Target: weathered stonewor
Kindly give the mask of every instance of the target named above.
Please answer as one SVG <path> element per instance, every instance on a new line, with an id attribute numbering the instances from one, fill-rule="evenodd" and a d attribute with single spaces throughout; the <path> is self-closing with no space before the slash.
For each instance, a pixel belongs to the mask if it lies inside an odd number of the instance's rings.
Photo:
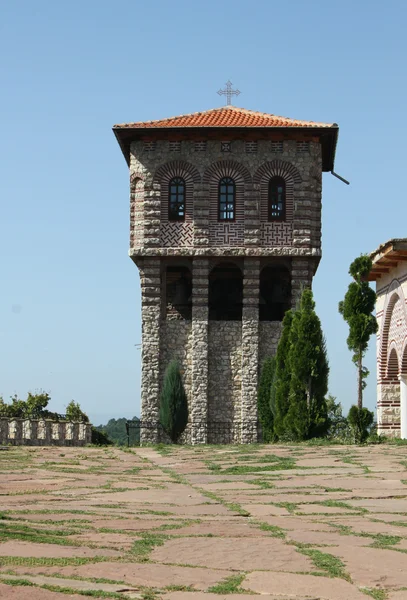
<path id="1" fill-rule="evenodd" d="M 162 434 L 158 426 L 160 393 L 166 367 L 173 358 L 179 362 L 189 405 L 189 421 L 181 441 L 194 444 L 231 442 L 249 443 L 257 440 L 257 389 L 260 370 L 265 358 L 274 354 L 279 340 L 284 312 L 297 304 L 303 288 L 311 286 L 321 255 L 321 172 L 333 170 L 338 125 L 298 121 L 228 106 L 223 108 L 154 122 L 132 123 L 115 126 L 114 131 L 130 169 L 131 189 L 131 224 L 130 255 L 140 270 L 142 294 L 142 370 L 141 413 L 143 424 L 141 442 L 157 442 Z"/>
<path id="2" fill-rule="evenodd" d="M 246 258 L 244 262 L 243 297 L 242 332 L 242 386 L 241 419 L 242 428 L 240 443 L 252 443 L 257 441 L 257 403 L 258 369 L 259 359 L 258 355 L 259 345 L 259 286 L 260 260 Z"/>
<path id="3" fill-rule="evenodd" d="M 0 418 L 0 445 L 15 445 L 46 446 L 50 445 L 65 446 L 82 446 L 91 443 L 91 434 L 92 424 L 83 422 L 57 421 L 46 419 Z"/>

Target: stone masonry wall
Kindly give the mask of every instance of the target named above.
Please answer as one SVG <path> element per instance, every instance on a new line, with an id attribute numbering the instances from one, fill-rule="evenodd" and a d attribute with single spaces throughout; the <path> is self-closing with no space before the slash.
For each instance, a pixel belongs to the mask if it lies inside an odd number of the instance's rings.
<path id="1" fill-rule="evenodd" d="M 274 356 L 276 352 L 281 333 L 282 327 L 282 322 L 265 322 L 259 322 L 259 358 L 258 363 L 260 372 L 264 361 L 267 357 Z"/>
<path id="2" fill-rule="evenodd" d="M 0 418 L 0 445 L 19 445 L 42 446 L 56 445 L 59 446 L 82 446 L 91 443 L 91 429 L 92 427 L 90 423 L 44 420 Z"/>
<path id="3" fill-rule="evenodd" d="M 284 259 L 290 266 L 292 277 L 292 304 L 296 303 L 303 287 L 310 286 L 321 255 L 321 182 L 322 164 L 320 143 L 312 139 L 308 141 L 285 140 L 280 142 L 263 139 L 248 144 L 247 132 L 244 139 L 230 141 L 230 152 L 222 152 L 220 140 L 183 140 L 175 144 L 166 140 L 132 142 L 130 159 L 131 195 L 131 232 L 130 255 L 140 268 L 142 295 L 142 421 L 158 422 L 160 390 L 165 367 L 174 355 L 182 363 L 190 413 L 189 425 L 184 440 L 194 444 L 223 441 L 209 428 L 212 422 L 234 423 L 232 441 L 246 443 L 257 441 L 257 392 L 259 368 L 265 356 L 276 352 L 281 323 L 258 321 L 260 261 L 265 257 Z M 240 258 L 243 268 L 243 321 L 208 321 L 208 280 L 211 257 Z M 188 257 L 192 264 L 192 321 L 166 321 L 162 311 L 161 262 L 164 257 Z M 285 223 L 268 223 L 264 202 L 269 177 L 280 174 L 286 179 L 290 205 Z M 233 176 L 236 181 L 236 222 L 218 223 L 216 206 L 217 182 L 220 176 Z M 185 222 L 168 222 L 166 205 L 169 177 L 181 175 L 187 184 L 187 216 Z M 156 442 L 159 436 L 157 429 L 142 429 L 142 442 Z"/>
<path id="4" fill-rule="evenodd" d="M 214 422 L 229 423 L 240 420 L 242 381 L 242 323 L 235 321 L 209 321 L 209 335 L 208 352 L 209 356 L 208 367 L 208 422 Z M 208 443 L 217 443 L 217 440 L 208 439 Z"/>
<path id="5" fill-rule="evenodd" d="M 400 384 L 397 383 L 378 384 L 378 406 L 377 411 L 378 433 L 392 437 L 400 437 Z"/>

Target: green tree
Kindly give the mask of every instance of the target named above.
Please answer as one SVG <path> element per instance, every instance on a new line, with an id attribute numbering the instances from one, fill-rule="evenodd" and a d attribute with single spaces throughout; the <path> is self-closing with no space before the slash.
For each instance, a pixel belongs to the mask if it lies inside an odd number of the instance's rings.
<path id="1" fill-rule="evenodd" d="M 353 277 L 354 281 L 350 284 L 343 300 L 339 304 L 339 311 L 349 326 L 349 334 L 347 340 L 348 349 L 354 353 L 352 359 L 357 368 L 358 376 L 358 398 L 357 402 L 359 410 L 363 408 L 363 390 L 366 385 L 365 380 L 369 373 L 366 367 L 363 366 L 362 361 L 367 349 L 369 340 L 372 334 L 376 333 L 378 327 L 376 318 L 372 313 L 375 307 L 376 295 L 366 279 L 372 267 L 372 262 L 369 256 L 365 255 L 361 255 L 352 262 L 349 269 L 349 274 Z"/>
<path id="2" fill-rule="evenodd" d="M 90 422 L 88 416 L 81 410 L 80 405 L 73 400 L 66 406 L 66 420 L 71 421 Z"/>
<path id="3" fill-rule="evenodd" d="M 29 392 L 25 404 L 24 413 L 23 417 L 34 419 L 38 419 L 44 416 L 48 411 L 45 410 L 51 398 L 48 393 L 44 392 L 40 392 L 36 394 Z"/>
<path id="4" fill-rule="evenodd" d="M 290 340 L 290 332 L 294 313 L 290 310 L 285 313 L 282 324 L 282 331 L 275 358 L 275 367 L 274 376 L 270 399 L 271 410 L 274 416 L 274 432 L 280 438 L 284 436 L 285 432 L 284 420 L 289 408 L 289 396 L 291 376 L 291 371 L 288 362 L 289 358 Z"/>
<path id="5" fill-rule="evenodd" d="M 370 411 L 364 407 L 360 408 L 354 404 L 350 409 L 348 415 L 348 421 L 352 430 L 354 435 L 355 443 L 362 443 L 366 440 L 369 435 L 371 425 L 373 424 L 374 418 L 374 413 Z"/>
<path id="6" fill-rule="evenodd" d="M 336 397 L 329 395 L 326 399 L 327 410 L 328 416 L 328 421 L 329 425 L 328 432 L 329 437 L 334 438 L 340 438 L 344 439 L 348 437 L 349 429 L 349 424 L 347 418 L 343 414 L 343 409 L 341 403 L 336 401 Z"/>
<path id="7" fill-rule="evenodd" d="M 188 405 L 179 366 L 176 360 L 172 360 L 169 364 L 166 370 L 161 394 L 160 411 L 159 418 L 164 430 L 169 436 L 173 443 L 177 443 L 180 436 L 185 429 L 188 421 Z"/>
<path id="8" fill-rule="evenodd" d="M 295 439 L 304 439 L 308 437 L 319 437 L 325 434 L 328 428 L 327 408 L 325 398 L 327 392 L 329 369 L 325 344 L 320 321 L 315 311 L 315 304 L 311 289 L 305 289 L 302 294 L 299 308 L 294 313 L 290 330 L 288 362 L 291 374 L 289 394 L 289 408 L 284 421 L 284 429 Z"/>
<path id="9" fill-rule="evenodd" d="M 259 421 L 262 427 L 263 439 L 264 442 L 269 443 L 274 440 L 274 417 L 271 408 L 270 399 L 275 367 L 275 357 L 267 357 L 264 361 L 262 368 L 258 392 L 258 415 Z"/>

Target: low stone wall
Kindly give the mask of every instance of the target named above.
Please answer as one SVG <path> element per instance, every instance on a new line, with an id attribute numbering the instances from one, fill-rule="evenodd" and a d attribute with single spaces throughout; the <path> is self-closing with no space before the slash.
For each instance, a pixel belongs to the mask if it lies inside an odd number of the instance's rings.
<path id="1" fill-rule="evenodd" d="M 20 445 L 43 446 L 53 445 L 62 446 L 82 446 L 91 443 L 91 423 L 47 420 L 19 419 L 0 418 L 0 445 Z"/>

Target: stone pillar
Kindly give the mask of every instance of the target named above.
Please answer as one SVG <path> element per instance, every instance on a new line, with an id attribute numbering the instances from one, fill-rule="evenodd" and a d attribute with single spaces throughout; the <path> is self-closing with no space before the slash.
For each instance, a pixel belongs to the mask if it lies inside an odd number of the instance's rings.
<path id="1" fill-rule="evenodd" d="M 208 286 L 209 264 L 208 259 L 195 259 L 193 263 L 192 322 L 192 394 L 190 411 L 191 433 L 191 444 L 202 444 L 207 443 L 208 392 Z"/>
<path id="2" fill-rule="evenodd" d="M 142 425 L 140 435 L 142 443 L 158 443 L 159 399 L 160 387 L 159 377 L 160 345 L 161 301 L 160 259 L 156 258 L 152 259 L 145 258 L 140 268 L 142 300 L 142 366 L 141 389 L 141 415 Z"/>
<path id="3" fill-rule="evenodd" d="M 242 333 L 242 390 L 241 413 L 241 443 L 250 443 L 257 442 L 257 403 L 258 369 L 259 325 L 259 312 L 258 307 L 259 299 L 260 259 L 254 259 L 244 258 L 243 304 Z"/>
<path id="4" fill-rule="evenodd" d="M 293 258 L 292 261 L 291 281 L 292 301 L 292 307 L 295 308 L 304 288 L 311 287 L 313 274 L 314 272 L 313 265 L 309 259 L 305 258 Z"/>
<path id="5" fill-rule="evenodd" d="M 401 439 L 407 439 L 407 375 L 400 375 L 400 435 Z"/>
<path id="6" fill-rule="evenodd" d="M 245 230 L 244 231 L 244 241 L 245 247 L 253 246 L 257 248 L 260 244 L 260 186 L 255 184 L 251 185 L 246 184 L 244 198 L 244 212 L 245 216 L 244 223 Z"/>

